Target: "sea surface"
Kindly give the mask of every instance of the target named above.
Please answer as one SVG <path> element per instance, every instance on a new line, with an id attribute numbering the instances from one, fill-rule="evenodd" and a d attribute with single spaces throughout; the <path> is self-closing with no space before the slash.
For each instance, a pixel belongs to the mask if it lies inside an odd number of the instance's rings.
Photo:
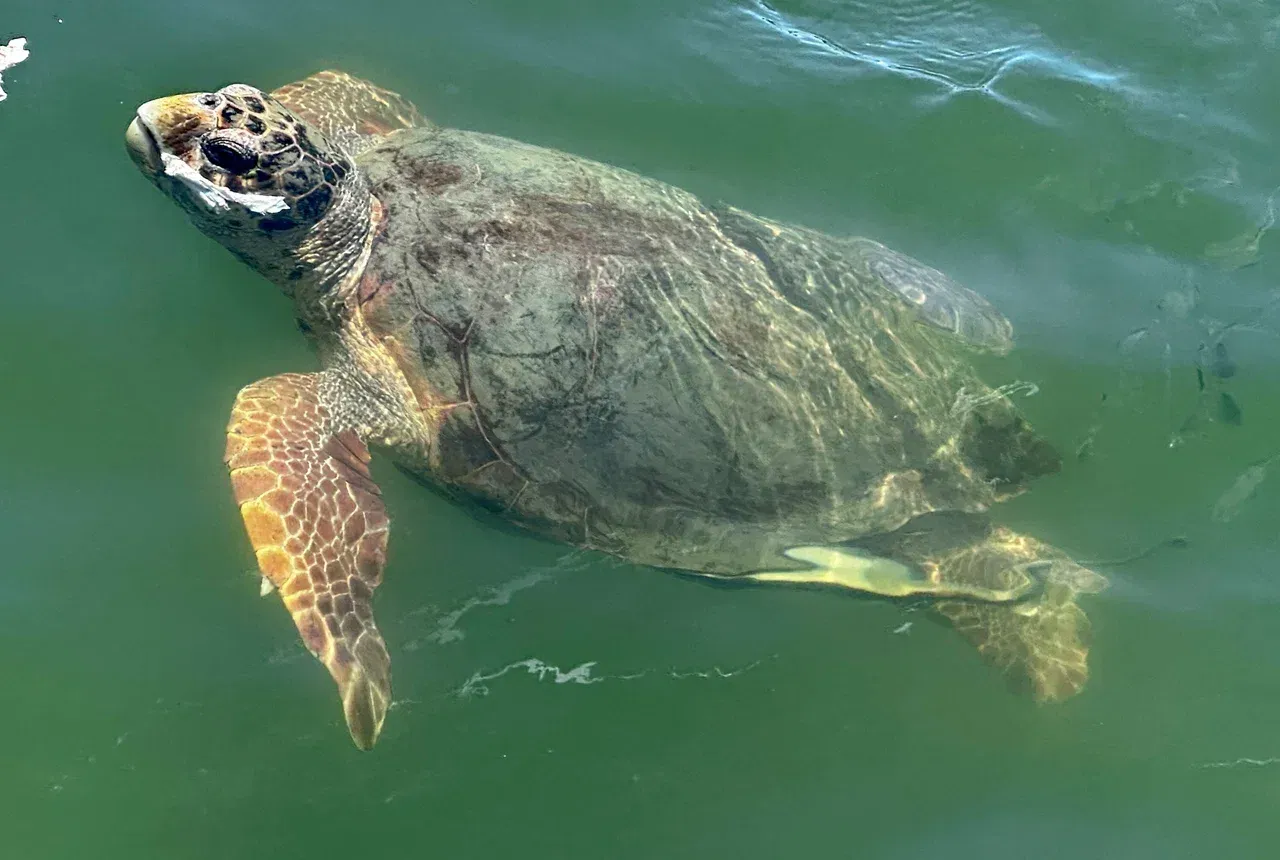
<path id="1" fill-rule="evenodd" d="M 17 860 L 361 858 L 1264 858 L 1280 844 L 1280 518 L 1280 414 L 1280 157 L 1280 3 L 1251 0 L 686 0 L 343 2 L 3 0 L 0 41 L 27 36 L 31 59 L 4 73 L 0 162 L 0 855 Z M 328 675 L 304 652 L 276 597 L 263 598 L 221 461 L 226 414 L 239 387 L 264 376 L 317 368 L 281 293 L 200 234 L 129 163 L 122 132 L 142 101 L 241 81 L 268 89 L 332 66 L 406 94 L 437 123 L 496 133 L 610 162 L 774 218 L 876 239 L 940 268 L 993 300 L 1016 326 L 1018 349 L 983 367 L 1064 455 L 1064 469 L 998 510 L 1000 519 L 1098 565 L 1112 588 L 1083 600 L 1093 623 L 1092 677 L 1081 696 L 1045 706 L 1016 693 L 968 644 L 918 605 L 785 589 L 722 589 L 492 528 L 424 491 L 384 461 L 373 466 L 394 521 L 390 566 L 375 605 L 394 658 L 396 702 L 376 752 L 360 753 L 349 742 Z"/>

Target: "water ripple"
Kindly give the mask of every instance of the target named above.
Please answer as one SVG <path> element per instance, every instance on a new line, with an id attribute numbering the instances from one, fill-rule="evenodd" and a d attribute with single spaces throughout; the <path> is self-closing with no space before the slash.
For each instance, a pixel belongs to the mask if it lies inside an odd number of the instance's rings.
<path id="1" fill-rule="evenodd" d="M 997 87 L 1003 77 L 1016 67 L 1034 67 L 1055 78 L 1080 83 L 1101 89 L 1115 88 L 1123 82 L 1124 74 L 1080 61 L 1058 49 L 1036 29 L 1009 24 L 966 3 L 944 10 L 926 6 L 896 11 L 891 21 L 877 26 L 877 14 L 860 15 L 846 14 L 846 18 L 866 22 L 859 28 L 827 19 L 820 23 L 789 16 L 762 0 L 753 0 L 735 10 L 748 20 L 818 56 L 836 60 L 844 72 L 878 71 L 936 85 L 941 92 L 924 98 L 925 103 L 940 103 L 962 93 L 980 93 L 1038 123 L 1051 124 L 1052 118 L 1046 111 L 1002 93 Z"/>

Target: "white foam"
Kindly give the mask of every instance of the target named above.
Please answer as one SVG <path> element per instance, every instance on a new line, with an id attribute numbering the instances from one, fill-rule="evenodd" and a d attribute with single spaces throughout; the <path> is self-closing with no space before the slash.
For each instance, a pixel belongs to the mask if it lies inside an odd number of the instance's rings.
<path id="1" fill-rule="evenodd" d="M 280 196 L 236 192 L 212 183 L 179 158 L 169 153 L 161 153 L 166 174 L 175 178 L 184 183 L 202 203 L 213 211 L 229 209 L 231 203 L 235 203 L 258 214 L 269 214 L 286 210 L 288 206 L 284 198 Z"/>
<path id="2" fill-rule="evenodd" d="M 523 669 L 540 681 L 550 677 L 556 685 L 570 684 L 593 685 L 608 680 L 637 680 L 653 674 L 650 669 L 619 675 L 599 675 L 594 672 L 599 663 L 595 661 L 584 662 L 566 671 L 536 658 L 527 658 L 510 664 L 492 673 L 475 672 L 456 693 L 457 697 L 464 698 L 487 696 L 490 692 L 487 682 L 500 678 L 515 670 Z M 680 680 L 693 678 L 706 679 L 730 679 L 756 668 L 764 661 L 756 660 L 745 666 L 727 671 L 715 665 L 709 670 L 680 671 L 673 669 L 665 673 L 671 678 Z M 766 659 L 776 659 L 776 654 Z"/>
<path id="3" fill-rule="evenodd" d="M 26 48 L 27 38 L 19 37 L 9 41 L 6 45 L 0 46 L 0 72 L 13 67 L 29 58 L 29 52 Z M 7 96 L 2 87 L 3 80 L 0 76 L 0 101 L 6 100 Z"/>

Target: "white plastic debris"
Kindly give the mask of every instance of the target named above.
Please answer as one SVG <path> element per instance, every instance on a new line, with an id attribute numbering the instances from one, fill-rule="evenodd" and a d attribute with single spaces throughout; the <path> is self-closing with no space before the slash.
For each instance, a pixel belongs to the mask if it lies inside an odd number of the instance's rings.
<path id="1" fill-rule="evenodd" d="M 29 52 L 26 48 L 27 38 L 19 37 L 9 41 L 6 45 L 0 46 L 0 72 L 13 67 L 29 58 Z M 7 96 L 2 87 L 3 80 L 0 76 L 0 101 L 6 100 Z"/>
<path id="2" fill-rule="evenodd" d="M 162 153 L 161 155 L 166 174 L 175 178 L 187 185 L 197 197 L 211 210 L 226 210 L 234 202 L 258 214 L 269 214 L 286 210 L 288 206 L 284 198 L 280 196 L 236 192 L 212 183 L 179 158 L 169 153 Z"/>

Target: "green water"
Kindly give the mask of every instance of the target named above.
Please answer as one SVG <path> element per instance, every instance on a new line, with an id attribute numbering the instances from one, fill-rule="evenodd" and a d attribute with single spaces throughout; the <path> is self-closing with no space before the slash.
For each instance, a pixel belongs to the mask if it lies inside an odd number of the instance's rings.
<path id="1" fill-rule="evenodd" d="M 0 548 L 1 803 L 4 858 L 546 857 L 551 858 L 1245 858 L 1274 856 L 1280 827 L 1280 554 L 1276 529 L 1280 482 L 1273 476 L 1237 505 L 1221 498 L 1249 465 L 1279 450 L 1280 309 L 1270 308 L 1280 263 L 1267 212 L 1280 180 L 1280 5 L 1232 0 L 869 2 L 822 0 L 668 0 L 222 3 L 7 0 L 0 12 L 0 41 L 27 35 L 32 59 L 4 74 L 10 98 L 0 105 Z M 301 648 L 275 597 L 263 601 L 220 460 L 227 411 L 239 387 L 262 376 L 316 367 L 282 296 L 193 229 L 129 164 L 121 135 L 139 102 L 239 80 L 270 88 L 327 66 L 341 67 L 409 95 L 437 122 L 494 132 L 612 162 L 776 218 L 874 237 L 940 267 L 994 299 L 1019 330 L 1020 350 L 988 367 L 993 382 L 1034 381 L 1040 391 L 1018 403 L 1067 456 L 1064 471 L 1002 509 L 1002 519 L 1087 559 L 1122 557 L 1176 535 L 1187 543 L 1111 569 L 1112 589 L 1085 602 L 1094 623 L 1093 679 L 1079 698 L 1045 707 L 1013 694 L 955 633 L 907 605 L 772 589 L 718 589 L 489 529 L 430 496 L 383 462 L 374 466 L 395 523 L 391 562 L 376 604 L 394 658 L 397 704 L 375 753 L 361 754 L 349 743 L 329 678 Z M 1196 350 L 1226 323 L 1246 319 L 1222 339 L 1239 371 L 1223 384 L 1243 412 L 1236 427 L 1214 400 L 1197 411 Z"/>

